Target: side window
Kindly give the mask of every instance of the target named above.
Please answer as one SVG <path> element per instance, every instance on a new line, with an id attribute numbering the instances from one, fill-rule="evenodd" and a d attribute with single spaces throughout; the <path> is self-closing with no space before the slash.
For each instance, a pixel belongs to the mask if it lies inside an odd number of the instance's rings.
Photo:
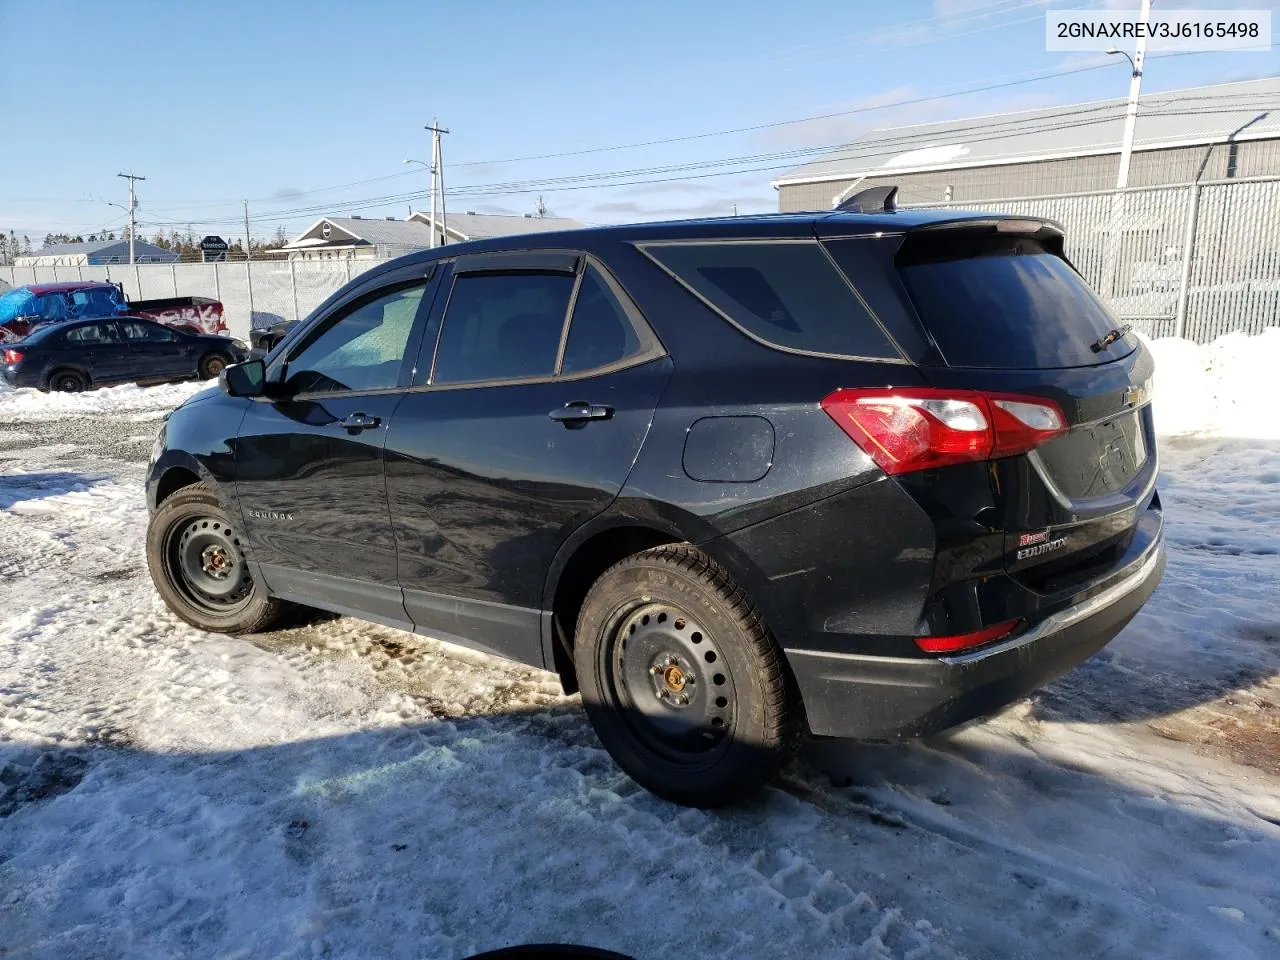
<path id="1" fill-rule="evenodd" d="M 318 336 L 314 336 L 289 358 L 285 373 L 287 386 L 295 393 L 318 392 L 363 391 L 394 388 L 398 385 L 407 350 L 428 284 L 424 282 L 360 302 L 328 320 Z"/>
<path id="2" fill-rule="evenodd" d="M 457 276 L 444 315 L 431 383 L 438 384 L 553 376 L 575 277 L 565 273 L 480 273 Z"/>
<path id="3" fill-rule="evenodd" d="M 622 360 L 638 352 L 642 346 L 636 333 L 612 287 L 593 265 L 588 267 L 582 281 L 574 308 L 560 373 L 571 374 L 605 366 Z"/>
<path id="4" fill-rule="evenodd" d="M 146 323 L 135 321 L 121 321 L 121 325 L 126 340 L 160 343 L 173 342 L 178 339 L 177 335 L 159 324 Z"/>
<path id="5" fill-rule="evenodd" d="M 816 242 L 739 242 L 654 244 L 642 250 L 741 329 L 770 344 L 787 349 L 840 356 L 900 359 L 900 355 Z"/>
<path id="6" fill-rule="evenodd" d="M 120 338 L 115 323 L 97 323 L 83 325 L 67 331 L 65 336 L 67 341 L 74 344 L 89 345 L 118 342 Z"/>

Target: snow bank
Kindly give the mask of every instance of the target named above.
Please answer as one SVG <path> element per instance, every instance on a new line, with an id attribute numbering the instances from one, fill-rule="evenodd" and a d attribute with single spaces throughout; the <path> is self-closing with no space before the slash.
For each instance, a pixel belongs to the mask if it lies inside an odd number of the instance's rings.
<path id="1" fill-rule="evenodd" d="M 47 393 L 32 389 L 12 389 L 0 380 L 0 416 L 8 420 L 34 420 L 57 419 L 136 411 L 153 411 L 159 413 L 172 409 L 194 394 L 208 387 L 208 383 L 196 381 L 146 387 L 130 384 L 79 393 Z"/>
<path id="2" fill-rule="evenodd" d="M 1167 338 L 1146 341 L 1156 358 L 1154 413 L 1157 432 L 1162 435 L 1201 434 L 1235 438 L 1280 439 L 1280 419 L 1274 414 L 1276 370 L 1280 370 L 1280 327 L 1269 327 L 1260 335 L 1229 333 L 1204 346 L 1183 339 Z"/>

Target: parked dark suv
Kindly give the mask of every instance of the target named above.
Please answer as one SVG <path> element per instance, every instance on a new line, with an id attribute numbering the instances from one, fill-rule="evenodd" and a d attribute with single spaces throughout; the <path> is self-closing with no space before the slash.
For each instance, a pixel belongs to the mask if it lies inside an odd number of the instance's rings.
<path id="1" fill-rule="evenodd" d="M 407 256 L 364 275 L 332 296 L 265 358 L 228 368 L 221 384 L 174 411 L 157 440 L 148 480 L 150 573 L 175 614 L 208 631 L 249 632 L 270 628 L 286 603 L 304 604 L 421 632 L 558 672 L 567 691 L 578 690 L 600 738 L 623 769 L 651 791 L 682 804 L 715 805 L 743 796 L 762 784 L 804 734 L 875 739 L 921 736 L 988 713 L 1050 680 L 1105 645 L 1149 598 L 1163 570 L 1162 523 L 1148 386 L 1153 360 L 1113 319 L 1063 256 L 1062 231 L 1047 221 L 945 211 L 784 215 L 628 226 L 485 240 Z"/>

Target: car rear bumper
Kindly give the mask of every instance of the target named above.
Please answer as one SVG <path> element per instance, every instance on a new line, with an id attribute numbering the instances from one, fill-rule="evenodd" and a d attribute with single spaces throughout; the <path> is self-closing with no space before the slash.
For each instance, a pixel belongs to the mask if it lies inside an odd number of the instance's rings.
<path id="1" fill-rule="evenodd" d="M 1116 573 L 1100 591 L 1025 628 L 1006 640 L 966 653 L 932 659 L 887 657 L 788 648 L 788 658 L 803 697 L 811 731 L 814 735 L 860 739 L 893 739 L 923 736 L 989 714 L 1039 688 L 1097 652 L 1119 633 L 1154 592 L 1165 567 L 1162 519 L 1153 518 L 1159 525 L 1135 558 Z"/>
<path id="2" fill-rule="evenodd" d="M 15 388 L 30 387 L 40 387 L 40 381 L 34 371 L 29 371 L 20 366 L 0 366 L 0 378 L 8 385 Z"/>

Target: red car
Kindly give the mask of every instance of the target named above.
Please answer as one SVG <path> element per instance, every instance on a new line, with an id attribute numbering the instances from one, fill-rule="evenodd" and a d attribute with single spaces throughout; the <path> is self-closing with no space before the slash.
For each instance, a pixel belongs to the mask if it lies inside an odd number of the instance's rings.
<path id="1" fill-rule="evenodd" d="M 15 288 L 0 295 L 0 342 L 22 339 L 36 326 L 74 319 L 87 319 L 127 314 L 154 320 L 163 324 L 195 333 L 227 334 L 228 330 L 223 315 L 223 306 L 218 300 L 202 297 L 179 297 L 128 302 L 120 285 L 103 282 L 82 281 L 35 284 Z"/>

